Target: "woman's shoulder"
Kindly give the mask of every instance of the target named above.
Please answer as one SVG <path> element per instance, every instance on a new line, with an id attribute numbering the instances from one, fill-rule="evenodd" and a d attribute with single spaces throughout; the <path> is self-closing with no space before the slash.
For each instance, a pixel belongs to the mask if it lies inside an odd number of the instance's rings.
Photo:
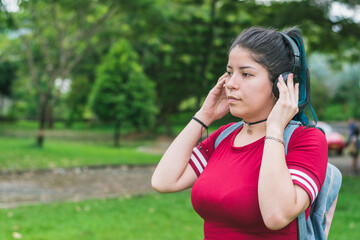
<path id="1" fill-rule="evenodd" d="M 325 136 L 325 135 L 324 131 L 319 128 L 320 127 L 314 126 L 299 126 L 294 132 L 295 134 L 295 131 L 298 131 L 298 134 L 304 134 L 317 135 L 321 135 Z"/>
<path id="2" fill-rule="evenodd" d="M 219 127 L 216 131 L 217 132 L 220 134 L 222 132 L 232 126 L 236 124 L 238 124 L 241 122 L 232 122 L 227 124 L 226 124 Z"/>
<path id="3" fill-rule="evenodd" d="M 221 126 L 211 134 L 211 139 L 215 140 L 216 139 L 220 136 L 220 134 L 224 132 L 227 129 L 234 125 L 240 123 L 238 122 L 232 122 Z"/>
<path id="4" fill-rule="evenodd" d="M 325 134 L 322 130 L 314 126 L 299 126 L 294 132 L 290 140 L 289 145 L 292 141 L 294 143 L 292 144 L 299 143 L 305 143 L 308 145 L 327 145 Z"/>

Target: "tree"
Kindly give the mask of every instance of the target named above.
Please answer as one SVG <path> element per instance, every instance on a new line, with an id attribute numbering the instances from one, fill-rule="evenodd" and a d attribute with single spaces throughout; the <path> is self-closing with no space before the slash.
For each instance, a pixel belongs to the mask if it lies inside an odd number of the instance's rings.
<path id="1" fill-rule="evenodd" d="M 155 104 L 155 87 L 152 81 L 147 78 L 138 62 L 138 56 L 129 43 L 124 38 L 114 44 L 100 66 L 98 67 L 97 76 L 91 99 L 90 104 L 95 114 L 102 120 L 115 122 L 114 137 L 114 146 L 119 146 L 119 140 L 121 128 L 126 124 L 132 125 L 139 129 L 151 126 L 154 122 L 157 111 Z"/>
<path id="2" fill-rule="evenodd" d="M 72 79 L 71 86 L 71 90 L 65 101 L 66 103 L 67 109 L 68 109 L 66 117 L 67 122 L 66 122 L 68 127 L 72 127 L 71 126 L 74 120 L 83 120 L 84 114 L 88 100 L 89 92 L 90 94 L 92 86 L 92 82 L 89 81 L 89 79 L 85 77 L 80 75 L 81 76 L 76 76 Z"/>
<path id="3" fill-rule="evenodd" d="M 8 10 L 5 5 L 4 5 L 2 1 L 0 1 L 0 32 L 6 31 L 8 28 L 13 26 L 14 22 L 12 17 L 8 11 Z"/>
<path id="4" fill-rule="evenodd" d="M 6 96 L 10 96 L 11 94 L 11 87 L 12 83 L 15 79 L 16 69 L 16 65 L 13 63 L 6 61 L 4 62 L 0 62 L 0 97 L 1 95 Z"/>
<path id="5" fill-rule="evenodd" d="M 343 67 L 342 71 L 337 73 L 335 77 L 340 83 L 340 84 L 335 93 L 332 99 L 332 103 L 341 105 L 344 110 L 342 113 L 344 117 L 348 118 L 351 117 L 360 118 L 360 110 L 359 106 L 360 98 L 360 79 L 359 77 L 360 73 L 359 69 L 360 65 L 359 63 L 357 64 L 347 64 Z"/>
<path id="6" fill-rule="evenodd" d="M 60 90 L 55 88 L 55 79 L 64 79 L 68 78 L 71 72 L 90 49 L 91 43 L 97 40 L 93 37 L 99 33 L 104 22 L 117 11 L 118 6 L 111 1 L 104 1 L 101 5 L 96 1 L 79 0 L 77 1 L 64 0 L 54 1 L 47 1 L 34 0 L 30 1 L 22 1 L 20 6 L 22 10 L 15 14 L 17 27 L 23 43 L 27 59 L 30 76 L 39 98 L 39 125 L 37 137 L 37 145 L 42 147 L 44 139 L 44 130 L 46 119 L 52 119 L 52 111 L 60 95 Z"/>
<path id="7" fill-rule="evenodd" d="M 157 118 L 156 128 L 164 125 L 166 134 L 171 134 L 171 126 L 170 117 L 179 112 L 179 104 L 183 101 L 192 97 L 196 99 L 198 107 L 203 96 L 216 81 L 222 71 L 223 73 L 226 59 L 226 39 L 217 38 L 217 44 L 214 43 L 215 35 L 215 7 L 217 0 L 205 1 L 196 1 L 178 0 L 176 1 L 159 1 L 145 8 L 143 7 L 142 15 L 147 19 L 145 23 L 143 19 L 131 16 L 139 11 L 136 8 L 129 12 L 130 23 L 133 31 L 126 36 L 133 40 L 135 49 L 139 52 L 142 64 L 147 75 L 156 82 L 156 89 L 158 97 L 158 104 L 161 113 Z"/>

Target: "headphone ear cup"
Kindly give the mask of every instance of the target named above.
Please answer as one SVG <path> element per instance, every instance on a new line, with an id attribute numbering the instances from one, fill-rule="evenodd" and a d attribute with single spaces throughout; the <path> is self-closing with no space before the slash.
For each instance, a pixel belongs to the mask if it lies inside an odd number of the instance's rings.
<path id="1" fill-rule="evenodd" d="M 278 80 L 278 78 L 276 78 L 273 85 L 272 91 L 275 97 L 278 98 L 279 98 L 279 91 L 277 86 Z"/>
<path id="2" fill-rule="evenodd" d="M 273 89 L 273 93 L 276 98 L 279 98 L 279 90 L 277 86 L 278 80 L 279 77 L 282 76 L 284 80 L 285 84 L 287 84 L 287 80 L 288 76 L 290 73 L 291 72 L 285 72 L 281 74 L 280 74 L 278 78 L 274 81 L 273 87 L 272 91 Z"/>

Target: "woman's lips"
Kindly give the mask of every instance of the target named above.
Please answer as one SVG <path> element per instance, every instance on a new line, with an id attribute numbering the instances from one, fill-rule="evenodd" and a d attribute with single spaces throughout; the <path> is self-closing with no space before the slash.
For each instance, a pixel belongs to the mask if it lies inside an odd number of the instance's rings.
<path id="1" fill-rule="evenodd" d="M 229 96 L 228 99 L 229 104 L 230 103 L 234 103 L 239 101 L 241 100 L 232 96 Z"/>

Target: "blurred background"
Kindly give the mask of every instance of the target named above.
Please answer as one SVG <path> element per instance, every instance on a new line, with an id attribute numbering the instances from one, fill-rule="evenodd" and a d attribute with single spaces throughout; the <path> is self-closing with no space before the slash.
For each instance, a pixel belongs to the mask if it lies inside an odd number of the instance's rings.
<path id="1" fill-rule="evenodd" d="M 360 178 L 351 171 L 351 157 L 345 153 L 345 145 L 348 135 L 348 119 L 360 120 L 360 3 L 356 0 L 307 0 L 303 1 L 239 0 L 75 0 L 0 0 L 0 239 L 202 239 L 202 221 L 192 210 L 189 191 L 175 194 L 162 195 L 154 193 L 150 186 L 150 177 L 155 165 L 170 142 L 200 107 L 208 92 L 225 70 L 228 49 L 233 39 L 243 30 L 254 25 L 279 29 L 296 26 L 302 29 L 311 77 L 311 101 L 319 120 L 326 125 L 330 153 L 328 158 L 342 170 L 344 179 L 329 239 L 360 239 Z M 211 125 L 211 132 L 223 124 L 237 119 L 228 116 Z"/>

